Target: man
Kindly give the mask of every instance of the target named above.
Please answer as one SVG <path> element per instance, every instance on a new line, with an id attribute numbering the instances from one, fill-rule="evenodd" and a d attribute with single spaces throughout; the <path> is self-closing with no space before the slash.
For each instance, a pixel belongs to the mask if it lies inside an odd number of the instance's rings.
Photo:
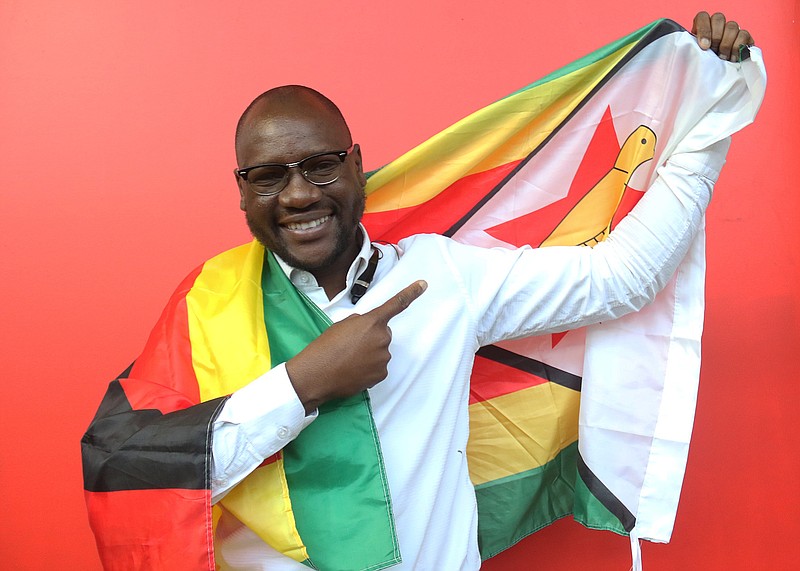
<path id="1" fill-rule="evenodd" d="M 322 95 L 302 86 L 286 86 L 263 93 L 246 109 L 237 126 L 235 175 L 248 225 L 268 253 L 254 249 L 266 268 L 260 279 L 290 280 L 294 287 L 277 284 L 274 301 L 264 303 L 264 321 L 281 312 L 292 289 L 300 290 L 299 302 L 311 319 L 331 320 L 330 326 L 300 343 L 303 349 L 285 351 L 286 359 L 259 376 L 218 383 L 202 398 L 231 394 L 212 413 L 211 500 L 221 506 L 214 545 L 217 564 L 224 569 L 305 569 L 302 559 L 275 538 L 258 502 L 274 500 L 263 464 L 288 445 L 317 452 L 337 446 L 341 433 L 318 428 L 338 414 L 339 402 L 355 403 L 363 393 L 368 417 L 362 426 L 380 441 L 373 458 L 365 460 L 367 479 L 380 472 L 379 481 L 362 483 L 363 473 L 344 474 L 343 481 L 355 480 L 359 489 L 375 485 L 385 493 L 376 503 L 390 517 L 371 519 L 375 510 L 365 508 L 363 521 L 353 521 L 346 534 L 366 543 L 363 567 L 450 570 L 479 568 L 475 498 L 466 463 L 468 380 L 474 354 L 483 345 L 529 335 L 562 331 L 613 318 L 643 307 L 669 279 L 699 226 L 727 148 L 726 141 L 691 156 L 672 157 L 635 211 L 637 215 L 619 226 L 608 241 L 594 248 L 555 248 L 498 251 L 468 247 L 438 236 L 414 236 L 394 246 L 372 243 L 360 223 L 365 203 L 362 155 L 337 107 Z M 715 49 L 723 59 L 737 60 L 737 45 L 753 43 L 751 36 L 721 16 L 697 15 L 694 28 L 701 47 Z M 307 453 L 296 472 L 285 477 L 312 483 L 324 480 L 321 471 L 341 468 L 337 461 L 316 463 Z M 269 338 L 273 357 L 282 351 L 272 338 L 292 334 L 300 322 L 290 321 Z M 321 489 L 318 510 L 326 509 L 330 497 Z M 242 360 L 259 358 L 245 351 Z"/>

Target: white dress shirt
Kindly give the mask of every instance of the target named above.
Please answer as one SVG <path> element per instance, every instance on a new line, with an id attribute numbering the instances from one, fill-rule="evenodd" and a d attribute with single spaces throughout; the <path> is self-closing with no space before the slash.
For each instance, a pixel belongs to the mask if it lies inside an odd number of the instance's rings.
<path id="1" fill-rule="evenodd" d="M 412 236 L 397 246 L 373 245 L 383 252 L 372 285 L 355 307 L 350 301 L 349 289 L 368 261 L 371 246 L 365 231 L 363 248 L 347 274 L 347 288 L 330 300 L 311 274 L 281 264 L 292 282 L 335 322 L 373 309 L 416 280 L 425 279 L 429 288 L 405 311 L 390 321 L 393 337 L 388 377 L 369 391 L 384 458 L 403 562 L 396 569 L 442 571 L 479 569 L 476 502 L 466 463 L 469 380 L 475 352 L 482 346 L 518 337 L 563 331 L 625 315 L 648 304 L 671 277 L 699 228 L 729 144 L 727 139 L 702 152 L 673 156 L 659 171 L 659 178 L 606 241 L 591 249 L 583 247 L 522 248 L 515 250 L 475 248 L 435 235 Z M 213 426 L 212 496 L 215 503 L 265 459 L 286 445 L 316 417 L 306 415 L 282 364 L 231 395 Z M 214 548 L 221 569 L 307 570 L 305 566 L 277 553 L 226 511 L 219 524 Z"/>

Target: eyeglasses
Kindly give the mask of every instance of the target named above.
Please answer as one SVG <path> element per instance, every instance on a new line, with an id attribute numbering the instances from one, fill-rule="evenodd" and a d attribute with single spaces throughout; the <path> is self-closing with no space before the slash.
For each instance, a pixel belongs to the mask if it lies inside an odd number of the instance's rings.
<path id="1" fill-rule="evenodd" d="M 351 145 L 348 149 L 340 151 L 331 151 L 315 154 L 293 163 L 272 163 L 256 165 L 240 169 L 234 169 L 234 173 L 248 183 L 253 192 L 261 196 L 270 196 L 278 194 L 288 185 L 289 177 L 289 169 L 297 167 L 307 181 L 318 186 L 323 186 L 333 183 L 341 176 L 343 164 L 347 156 L 354 149 L 355 145 Z"/>

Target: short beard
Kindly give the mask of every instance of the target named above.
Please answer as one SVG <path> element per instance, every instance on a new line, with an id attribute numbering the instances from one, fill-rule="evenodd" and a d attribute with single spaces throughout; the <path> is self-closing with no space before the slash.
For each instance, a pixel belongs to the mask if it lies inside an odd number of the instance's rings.
<path id="1" fill-rule="evenodd" d="M 352 235 L 348 235 L 339 224 L 334 249 L 326 258 L 317 263 L 304 262 L 291 254 L 284 244 L 273 242 L 251 217 L 249 213 L 245 210 L 245 218 L 251 233 L 267 250 L 271 251 L 290 266 L 294 268 L 312 273 L 330 266 L 335 263 L 338 257 L 349 248 L 354 240 L 360 243 L 359 223 L 364 213 L 366 196 L 362 188 L 358 201 L 355 206 L 355 219 L 357 223 Z"/>

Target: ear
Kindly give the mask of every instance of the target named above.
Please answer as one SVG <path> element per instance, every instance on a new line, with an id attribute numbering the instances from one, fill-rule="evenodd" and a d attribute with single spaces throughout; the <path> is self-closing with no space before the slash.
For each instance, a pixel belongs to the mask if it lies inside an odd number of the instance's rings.
<path id="1" fill-rule="evenodd" d="M 239 190 L 240 198 L 240 209 L 245 212 L 246 209 L 245 198 L 245 194 L 244 183 L 243 179 L 234 171 L 234 175 Z"/>
<path id="2" fill-rule="evenodd" d="M 357 170 L 356 174 L 360 184 L 362 187 L 366 187 L 367 181 L 363 169 L 362 157 L 359 144 L 354 144 L 354 147 L 352 153 Z"/>

